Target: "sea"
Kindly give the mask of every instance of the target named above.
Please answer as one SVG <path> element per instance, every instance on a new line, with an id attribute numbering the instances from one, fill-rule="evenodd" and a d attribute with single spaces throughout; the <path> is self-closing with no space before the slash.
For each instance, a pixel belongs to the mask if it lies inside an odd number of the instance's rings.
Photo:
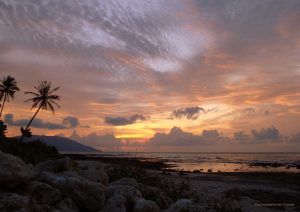
<path id="1" fill-rule="evenodd" d="M 201 152 L 193 153 L 175 152 L 177 153 L 161 152 L 103 152 L 98 155 L 104 157 L 121 157 L 136 158 L 145 161 L 161 161 L 171 166 L 167 169 L 180 171 L 201 172 L 291 172 L 300 173 L 300 152 L 294 153 L 223 153 L 205 153 Z"/>

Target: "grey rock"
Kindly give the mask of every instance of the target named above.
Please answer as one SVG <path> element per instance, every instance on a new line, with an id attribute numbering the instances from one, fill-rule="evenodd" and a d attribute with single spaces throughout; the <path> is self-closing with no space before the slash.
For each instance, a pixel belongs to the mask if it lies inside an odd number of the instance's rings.
<path id="1" fill-rule="evenodd" d="M 127 203 L 125 197 L 120 195 L 115 195 L 111 197 L 107 200 L 105 207 L 101 212 L 126 212 L 127 210 Z"/>
<path id="2" fill-rule="evenodd" d="M 42 172 L 39 176 L 40 180 L 58 189 L 66 196 L 70 198 L 81 208 L 86 210 L 93 211 L 99 210 L 103 208 L 105 203 L 105 188 L 102 184 L 93 182 L 79 176 L 69 176 L 66 174 L 55 174 L 47 172 Z"/>
<path id="3" fill-rule="evenodd" d="M 188 199 L 180 199 L 178 200 L 173 204 L 169 207 L 168 211 L 171 212 L 190 212 L 190 210 L 192 207 L 192 201 Z"/>
<path id="4" fill-rule="evenodd" d="M 67 171 L 69 171 L 73 170 L 74 166 L 74 162 L 68 157 L 64 158 L 55 160 L 48 160 L 37 164 L 34 168 L 35 172 L 40 173 L 38 172 L 44 171 L 56 173 Z"/>
<path id="5" fill-rule="evenodd" d="M 112 185 L 120 185 L 131 186 L 137 189 L 139 189 L 139 185 L 137 181 L 135 179 L 131 178 L 122 178 L 118 180 L 111 183 L 109 184 Z"/>
<path id="6" fill-rule="evenodd" d="M 147 186 L 143 184 L 139 183 L 139 190 L 141 191 L 142 195 L 145 199 L 148 199 L 153 201 L 162 209 L 167 209 L 171 205 L 174 203 L 172 199 L 166 195 L 167 194 L 160 189 L 156 187 Z"/>
<path id="7" fill-rule="evenodd" d="M 134 208 L 134 212 L 159 212 L 160 210 L 160 209 L 155 202 L 154 202 L 150 200 L 146 200 L 143 198 L 139 198 L 135 201 Z"/>
<path id="8" fill-rule="evenodd" d="M 127 185 L 123 185 L 113 184 L 114 185 L 109 185 L 106 189 L 106 194 L 107 202 L 106 206 L 107 212 L 114 211 L 115 210 L 121 212 L 125 210 L 126 211 L 132 211 L 133 207 L 134 207 L 134 203 L 136 199 L 141 197 L 141 194 L 139 190 L 132 186 Z M 116 202 L 119 204 L 116 206 L 114 206 L 114 202 Z"/>
<path id="9" fill-rule="evenodd" d="M 35 181 L 31 181 L 25 188 L 26 193 L 30 196 L 30 202 L 35 204 L 36 205 L 54 205 L 63 199 L 60 191 L 57 189 L 47 184 L 41 182 Z"/>
<path id="10" fill-rule="evenodd" d="M 109 185 L 106 189 L 106 195 L 107 199 L 108 199 L 116 195 L 120 195 L 124 197 L 128 203 L 132 203 L 134 202 L 136 198 L 142 197 L 141 193 L 139 190 L 132 186 L 120 185 Z"/>
<path id="11" fill-rule="evenodd" d="M 57 207 L 58 209 L 58 210 L 54 212 L 78 212 L 79 210 L 75 203 L 71 200 L 73 199 L 68 198 L 66 199 L 65 199 L 59 203 Z"/>
<path id="12" fill-rule="evenodd" d="M 28 182 L 33 176 L 33 170 L 32 165 L 26 163 L 20 159 L 12 155 L 4 153 L 0 151 L 0 189 L 3 188 L 11 189 L 15 187 L 21 183 Z"/>
<path id="13" fill-rule="evenodd" d="M 77 166 L 78 168 L 77 170 L 80 176 L 85 177 L 85 178 L 94 182 L 100 183 L 104 185 L 108 185 L 109 179 L 108 180 L 108 175 L 105 170 L 105 166 L 104 164 L 97 161 L 76 161 Z"/>
<path id="14" fill-rule="evenodd" d="M 95 169 L 89 169 L 87 170 L 83 170 L 79 172 L 80 175 L 91 181 L 103 184 L 104 185 L 108 185 L 108 176 L 106 172 L 102 169 L 97 170 Z"/>
<path id="15" fill-rule="evenodd" d="M 3 212 L 27 212 L 31 211 L 29 205 L 29 198 L 25 196 L 22 196 L 18 194 L 10 193 L 0 193 L 0 211 Z"/>

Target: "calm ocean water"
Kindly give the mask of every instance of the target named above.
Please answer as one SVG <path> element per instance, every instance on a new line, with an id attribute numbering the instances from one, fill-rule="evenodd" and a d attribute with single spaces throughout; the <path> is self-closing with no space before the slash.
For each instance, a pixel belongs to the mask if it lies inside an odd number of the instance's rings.
<path id="1" fill-rule="evenodd" d="M 142 160 L 162 161 L 173 166 L 169 169 L 191 171 L 198 170 L 204 172 L 210 170 L 213 172 L 240 172 L 255 171 L 259 172 L 263 171 L 278 172 L 300 172 L 300 153 L 159 153 L 137 152 L 132 152 L 126 153 L 120 152 L 100 153 L 101 156 L 128 157 L 140 158 Z"/>

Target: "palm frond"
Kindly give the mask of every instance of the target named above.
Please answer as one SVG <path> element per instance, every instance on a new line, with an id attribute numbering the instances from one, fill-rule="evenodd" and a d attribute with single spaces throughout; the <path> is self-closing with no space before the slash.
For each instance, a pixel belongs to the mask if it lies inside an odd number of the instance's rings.
<path id="1" fill-rule="evenodd" d="M 59 87 L 57 87 L 53 89 L 48 93 L 51 94 L 61 88 Z"/>
<path id="2" fill-rule="evenodd" d="M 36 102 L 32 105 L 31 109 L 37 108 L 39 103 L 40 102 Z"/>
<path id="3" fill-rule="evenodd" d="M 56 100 L 60 101 L 60 96 L 56 95 L 51 95 L 47 97 L 49 98 L 48 99 Z"/>
<path id="4" fill-rule="evenodd" d="M 30 94 L 35 96 L 39 96 L 39 94 L 34 92 L 24 92 L 24 94 Z"/>
<path id="5" fill-rule="evenodd" d="M 49 101 L 54 104 L 59 108 L 61 108 L 59 104 L 54 101 L 50 99 Z"/>
<path id="6" fill-rule="evenodd" d="M 60 100 L 60 96 L 52 94 L 54 92 L 58 90 L 60 88 L 58 87 L 57 87 L 51 90 L 51 82 L 45 81 L 39 81 L 39 85 L 34 87 L 36 91 L 34 92 L 30 92 L 32 91 L 25 92 L 25 94 L 29 94 L 34 96 L 35 97 L 26 100 L 25 102 L 33 102 L 32 108 L 39 107 L 43 110 L 47 110 L 50 109 L 54 114 L 54 108 L 52 104 L 56 105 L 59 109 L 61 107 L 54 101 L 58 101 Z"/>
<path id="7" fill-rule="evenodd" d="M 47 102 L 47 104 L 54 115 L 54 109 L 51 103 L 49 102 Z"/>

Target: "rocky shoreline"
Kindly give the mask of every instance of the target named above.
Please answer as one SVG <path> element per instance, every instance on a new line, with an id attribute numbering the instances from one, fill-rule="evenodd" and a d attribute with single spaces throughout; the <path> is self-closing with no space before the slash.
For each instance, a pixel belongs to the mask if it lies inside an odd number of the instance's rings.
<path id="1" fill-rule="evenodd" d="M 0 211 L 62 211 L 66 212 L 77 211 L 118 212 L 128 211 L 141 212 L 172 211 L 178 211 L 183 207 L 191 207 L 193 203 L 189 200 L 180 200 L 175 202 L 160 189 L 139 183 L 134 178 L 122 178 L 116 181 L 109 183 L 108 175 L 105 170 L 104 164 L 96 161 L 74 161 L 67 157 L 62 159 L 52 160 L 45 161 L 33 166 L 10 154 L 0 152 Z M 148 199 L 149 196 L 152 200 Z"/>
<path id="2" fill-rule="evenodd" d="M 16 211 L 24 212 L 29 211 L 53 211 L 57 212 L 86 211 L 109 212 L 152 212 L 161 211 L 165 212 L 238 211 L 273 211 L 284 210 L 299 211 L 300 193 L 299 174 L 283 173 L 209 173 L 174 172 L 166 171 L 162 161 L 140 161 L 129 159 L 122 159 L 112 160 L 108 158 L 92 158 L 81 155 L 68 155 L 69 157 L 41 162 L 33 166 L 12 155 L 0 152 L 0 210 L 5 212 Z M 268 206 L 264 205 L 256 206 L 265 203 L 280 202 L 287 205 Z"/>

